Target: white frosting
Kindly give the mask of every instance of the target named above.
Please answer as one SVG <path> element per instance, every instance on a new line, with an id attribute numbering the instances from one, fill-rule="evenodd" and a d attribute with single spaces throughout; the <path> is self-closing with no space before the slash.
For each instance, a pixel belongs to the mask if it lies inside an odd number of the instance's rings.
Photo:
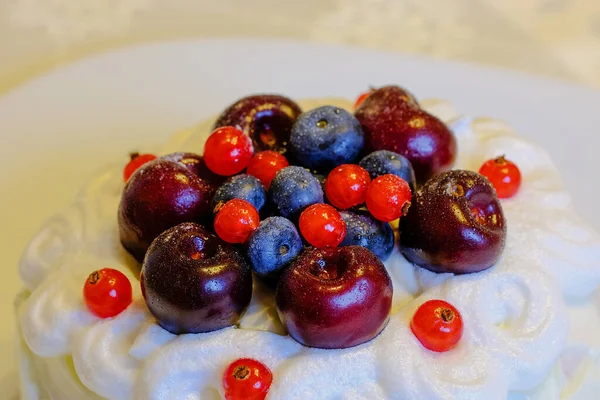
<path id="1" fill-rule="evenodd" d="M 88 390 L 110 400 L 134 400 L 218 399 L 222 396 L 221 375 L 228 363 L 239 357 L 253 357 L 267 364 L 275 376 L 268 399 L 402 399 L 413 398 L 442 399 L 506 399 L 509 392 L 531 389 L 541 383 L 554 367 L 565 345 L 569 320 L 563 296 L 586 297 L 600 284 L 600 237 L 576 217 L 568 196 L 547 154 L 497 121 L 460 119 L 447 102 L 424 102 L 429 109 L 453 126 L 460 149 L 456 167 L 477 169 L 484 160 L 504 154 L 520 166 L 524 183 L 517 197 L 502 202 L 508 225 L 506 249 L 497 265 L 483 273 L 460 276 L 437 274 L 410 265 L 396 249 L 386 264 L 394 285 L 392 316 L 386 329 L 375 340 L 348 350 L 326 350 L 305 348 L 286 336 L 277 317 L 272 295 L 257 283 L 252 303 L 240 326 L 206 334 L 174 336 L 160 328 L 147 311 L 131 268 L 133 264 L 118 244 L 115 215 L 122 185 L 118 166 L 104 173 L 84 190 L 73 207 L 51 220 L 29 245 L 22 260 L 20 272 L 27 287 L 34 291 L 21 308 L 21 333 L 32 352 L 41 357 L 72 356 L 75 373 Z M 457 349 L 441 354 L 425 350 L 410 331 L 409 321 L 416 308 L 429 298 L 447 299 L 461 311 L 466 329 Z M 134 304 L 114 319 L 101 320 L 91 315 L 84 306 L 81 291 L 87 273 L 102 267 L 121 269 L 134 283 Z M 200 152 L 208 124 L 197 129 L 180 133 L 164 146 L 161 153 L 183 150 Z M 585 357 L 579 359 L 581 374 L 600 369 L 597 355 L 584 346 Z M 540 388 L 543 398 L 563 390 L 557 379 L 548 380 Z M 98 396 L 66 395 L 54 395 L 53 399 L 94 399 Z M 595 359 L 590 366 L 581 360 Z"/>

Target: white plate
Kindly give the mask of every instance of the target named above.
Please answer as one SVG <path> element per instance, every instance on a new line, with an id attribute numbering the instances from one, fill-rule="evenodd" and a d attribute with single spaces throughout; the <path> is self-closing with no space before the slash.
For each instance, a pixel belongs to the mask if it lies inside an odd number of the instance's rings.
<path id="1" fill-rule="evenodd" d="M 19 286 L 15 273 L 18 256 L 25 243 L 47 216 L 68 204 L 87 177 L 108 160 L 125 159 L 129 151 L 163 140 L 174 132 L 221 110 L 238 97 L 255 92 L 277 92 L 294 97 L 343 96 L 353 98 L 368 86 L 396 83 L 406 86 L 419 97 L 439 97 L 452 100 L 462 112 L 478 116 L 492 116 L 507 120 L 522 134 L 535 139 L 548 149 L 561 170 L 580 212 L 595 228 L 600 229 L 600 216 L 595 207 L 599 192 L 595 163 L 600 138 L 600 93 L 593 90 L 498 70 L 358 49 L 264 40 L 203 40 L 153 44 L 99 55 L 65 67 L 33 80 L 0 98 L 0 186 L 1 190 L 0 229 L 5 276 L 0 282 L 3 315 L 11 315 L 10 304 Z M 0 363 L 0 386 L 13 380 L 8 373 L 12 364 L 4 358 Z M 4 329 L 0 334 L 0 344 L 11 347 L 12 330 Z M 8 386 L 0 388 L 3 394 L 11 393 Z"/>

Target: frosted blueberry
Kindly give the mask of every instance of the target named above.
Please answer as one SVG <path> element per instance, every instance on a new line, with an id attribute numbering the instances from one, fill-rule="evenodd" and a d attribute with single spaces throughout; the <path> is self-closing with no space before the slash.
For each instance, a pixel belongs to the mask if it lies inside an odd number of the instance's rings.
<path id="1" fill-rule="evenodd" d="M 407 182 L 414 194 L 416 187 L 416 180 L 414 171 L 410 162 L 406 157 L 394 152 L 386 150 L 379 150 L 371 153 L 364 157 L 359 163 L 359 165 L 368 171 L 372 179 L 385 174 L 393 174 L 398 176 Z"/>
<path id="2" fill-rule="evenodd" d="M 285 218 L 281 217 L 271 217 L 262 221 L 259 226 L 251 235 L 248 242 L 248 256 L 250 260 L 251 266 L 255 273 L 263 278 L 272 279 L 277 279 L 280 274 L 297 256 L 301 251 L 303 247 L 302 241 L 296 228 L 292 222 Z"/>
<path id="3" fill-rule="evenodd" d="M 217 190 L 213 198 L 211 206 L 214 213 L 218 212 L 221 207 L 230 200 L 236 198 L 245 200 L 252 204 L 259 212 L 263 206 L 264 206 L 267 198 L 265 190 L 260 181 L 254 176 L 246 174 L 240 174 L 232 177 L 226 180 Z"/>
<path id="4" fill-rule="evenodd" d="M 389 257 L 394 247 L 394 234 L 392 229 L 388 223 L 377 220 L 366 211 L 355 211 L 357 212 L 344 211 L 340 211 L 342 218 L 346 224 L 346 235 L 340 246 L 358 245 L 367 248 L 383 261 Z"/>
<path id="5" fill-rule="evenodd" d="M 327 172 L 338 165 L 355 162 L 361 153 L 364 145 L 364 136 L 363 131 L 357 119 L 346 110 L 332 106 L 323 106 L 303 113 L 299 116 L 292 129 L 289 148 L 295 162 L 312 170 Z"/>
<path id="6" fill-rule="evenodd" d="M 269 191 L 269 198 L 276 211 L 283 217 L 294 219 L 307 207 L 316 203 L 324 203 L 324 197 L 323 192 L 320 182 L 307 170 L 298 166 L 290 166 L 280 170 L 273 179 Z"/>

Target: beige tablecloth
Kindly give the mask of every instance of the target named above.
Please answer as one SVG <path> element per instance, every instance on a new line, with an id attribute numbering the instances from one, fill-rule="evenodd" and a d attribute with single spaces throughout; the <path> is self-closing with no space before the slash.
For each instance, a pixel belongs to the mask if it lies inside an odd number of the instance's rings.
<path id="1" fill-rule="evenodd" d="M 46 69 L 94 52 L 118 46 L 174 37 L 240 35 L 283 37 L 320 42 L 348 44 L 388 50 L 424 54 L 436 57 L 499 66 L 600 87 L 600 0 L 594 0 L 251 0 L 0 0 L 0 92 Z"/>

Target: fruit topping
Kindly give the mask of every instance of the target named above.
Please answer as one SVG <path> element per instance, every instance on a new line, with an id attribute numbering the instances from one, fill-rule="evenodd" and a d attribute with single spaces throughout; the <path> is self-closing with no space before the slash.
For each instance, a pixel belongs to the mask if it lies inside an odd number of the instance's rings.
<path id="1" fill-rule="evenodd" d="M 413 193 L 416 189 L 416 180 L 413 168 L 410 162 L 407 158 L 397 153 L 386 150 L 378 150 L 364 157 L 359 163 L 359 165 L 369 172 L 371 179 L 374 179 L 382 175 L 389 174 L 397 175 L 408 183 Z"/>
<path id="2" fill-rule="evenodd" d="M 197 221 L 205 221 L 207 216 L 211 216 L 210 205 L 214 191 L 214 186 L 207 181 L 197 176 L 187 168 L 175 162 L 159 158 L 144 165 L 130 178 L 123 190 L 118 212 L 118 221 L 121 244 L 141 263 L 146 251 L 153 240 L 166 229 L 184 222 Z"/>
<path id="3" fill-rule="evenodd" d="M 410 324 L 411 329 L 415 336 L 425 348 L 432 351 L 439 352 L 444 352 L 453 348 L 461 338 L 463 331 L 463 323 L 462 318 L 458 310 L 452 305 L 442 300 L 429 300 L 421 305 L 414 314 Z"/>
<path id="4" fill-rule="evenodd" d="M 214 226 L 215 231 L 221 239 L 229 243 L 244 243 L 255 229 L 259 226 L 260 220 L 259 214 L 255 207 L 248 201 L 240 199 L 232 199 L 222 206 L 215 217 Z"/>
<path id="5" fill-rule="evenodd" d="M 135 171 L 143 165 L 157 158 L 152 154 L 147 154 L 131 153 L 130 156 L 130 161 L 125 167 L 123 172 L 123 176 L 124 182 L 127 182 Z"/>
<path id="6" fill-rule="evenodd" d="M 337 247 L 342 241 L 346 234 L 346 226 L 339 212 L 331 206 L 326 204 L 314 204 L 305 209 L 302 213 L 299 220 L 299 225 L 300 231 L 308 243 L 315 247 Z"/>
<path id="7" fill-rule="evenodd" d="M 88 309 L 95 315 L 101 318 L 108 318 L 115 317 L 127 308 L 132 303 L 132 287 L 128 277 L 118 270 L 107 268 L 92 272 L 86 280 L 83 290 L 83 296 Z"/>
<path id="8" fill-rule="evenodd" d="M 412 195 L 411 190 L 407 182 L 396 175 L 390 174 L 386 174 L 378 177 L 371 182 L 367 189 L 366 196 L 366 206 L 370 213 L 377 219 L 381 221 L 388 222 L 395 220 L 406 214 L 411 204 L 411 199 Z"/>
<path id="9" fill-rule="evenodd" d="M 298 232 L 293 223 L 285 218 L 276 216 L 265 219 L 261 222 L 259 226 L 250 236 L 248 242 L 248 255 L 253 271 L 262 278 L 271 281 L 275 281 L 280 277 L 281 273 L 300 253 L 303 247 L 302 241 Z"/>
<path id="10" fill-rule="evenodd" d="M 197 223 L 183 223 L 164 232 L 155 239 L 149 249 L 142 268 L 141 277 L 142 292 L 150 311 L 163 328 L 175 334 L 208 332 L 237 324 L 249 305 L 252 294 L 252 274 L 250 268 L 236 248 L 225 243 Z"/>
<path id="11" fill-rule="evenodd" d="M 391 254 L 394 247 L 394 234 L 392 228 L 387 222 L 383 222 L 376 219 L 366 211 L 358 210 L 360 211 L 340 211 L 341 216 L 346 225 L 346 235 L 340 246 L 358 245 L 367 248 L 384 262 Z"/>
<path id="12" fill-rule="evenodd" d="M 332 106 L 323 106 L 301 114 L 294 125 L 291 133 L 290 144 L 290 152 L 296 164 L 321 172 L 326 172 L 339 165 L 355 162 L 362 151 L 364 144 L 364 135 L 360 125 L 354 116 L 345 110 Z"/>
<path id="13" fill-rule="evenodd" d="M 298 166 L 289 166 L 279 171 L 275 176 L 271 184 L 269 191 L 269 199 L 280 215 L 289 219 L 296 219 L 304 209 L 310 205 L 317 203 L 324 203 L 323 192 L 320 182 L 310 172 L 303 168 Z"/>
<path id="14" fill-rule="evenodd" d="M 401 219 L 401 249 L 405 257 L 413 263 L 435 272 L 449 272 L 458 274 L 478 272 L 491 267 L 501 255 L 505 245 L 506 227 L 503 211 L 494 189 L 485 177 L 473 171 L 453 170 L 435 176 L 416 192 L 407 215 Z"/>
<path id="15" fill-rule="evenodd" d="M 211 206 L 214 214 L 216 214 L 224 204 L 233 199 L 240 199 L 245 200 L 251 204 L 259 212 L 266 202 L 266 193 L 264 188 L 260 181 L 254 176 L 246 174 L 240 174 L 229 178 L 218 188 L 213 198 Z"/>
<path id="16" fill-rule="evenodd" d="M 519 168 L 512 162 L 508 160 L 503 156 L 498 157 L 498 158 L 486 161 L 480 168 L 479 173 L 486 177 L 494 187 L 499 198 L 509 198 L 515 195 L 518 191 L 521 184 L 521 174 Z"/>
<path id="17" fill-rule="evenodd" d="M 308 247 L 283 273 L 278 284 L 276 294 L 276 303 L 279 316 L 291 337 L 305 346 L 323 348 L 345 348 L 355 346 L 375 338 L 385 327 L 389 318 L 393 291 L 392 282 L 383 264 L 371 251 L 359 246 L 318 249 Z"/>
<path id="18" fill-rule="evenodd" d="M 392 112 L 396 111 L 396 109 L 401 109 L 405 110 L 410 109 L 420 109 L 420 106 L 415 96 L 406 89 L 396 85 L 389 85 L 374 89 L 373 88 L 358 106 L 365 106 L 369 108 L 374 106 L 378 108 L 384 104 L 388 104 Z M 365 102 L 368 98 L 369 102 Z"/>
<path id="19" fill-rule="evenodd" d="M 328 201 L 339 209 L 346 209 L 364 203 L 367 187 L 371 180 L 368 172 L 363 168 L 355 164 L 344 164 L 333 169 L 329 174 L 325 182 L 325 190 Z"/>
<path id="20" fill-rule="evenodd" d="M 241 131 L 234 127 L 230 126 L 224 126 L 213 131 L 206 141 L 204 149 L 204 160 L 209 169 L 215 173 L 224 176 L 229 176 L 237 174 L 246 168 L 254 152 L 251 139 Z"/>
<path id="21" fill-rule="evenodd" d="M 240 99 L 230 106 L 220 115 L 215 124 L 214 128 L 225 126 L 237 126 L 252 139 L 254 145 L 257 150 L 274 150 L 283 154 L 287 151 L 292 126 L 302 111 L 298 105 L 290 99 L 279 95 L 254 95 Z"/>
<path id="22" fill-rule="evenodd" d="M 256 360 L 247 358 L 242 358 L 231 363 L 224 372 L 222 382 L 226 400 L 264 400 L 272 383 L 273 377 L 272 373 L 268 367 L 262 363 Z"/>
<path id="23" fill-rule="evenodd" d="M 255 154 L 250 161 L 247 168 L 247 173 L 254 176 L 259 179 L 267 191 L 269 189 L 271 182 L 278 171 L 290 165 L 289 164 L 286 158 L 278 152 L 267 150 Z"/>
<path id="24" fill-rule="evenodd" d="M 456 156 L 456 141 L 453 134 L 442 121 L 418 107 L 416 101 L 404 90 L 395 86 L 389 86 L 378 89 L 369 95 L 356 111 L 355 116 L 359 120 L 365 135 L 365 147 L 368 152 L 379 150 L 388 150 L 405 156 L 411 163 L 418 182 L 422 183 L 437 173 L 450 169 Z"/>
<path id="25" fill-rule="evenodd" d="M 177 152 L 160 157 L 163 159 L 175 162 L 185 167 L 199 177 L 212 184 L 216 188 L 222 184 L 228 177 L 216 174 L 208 168 L 202 156 L 194 153 L 186 152 Z"/>

